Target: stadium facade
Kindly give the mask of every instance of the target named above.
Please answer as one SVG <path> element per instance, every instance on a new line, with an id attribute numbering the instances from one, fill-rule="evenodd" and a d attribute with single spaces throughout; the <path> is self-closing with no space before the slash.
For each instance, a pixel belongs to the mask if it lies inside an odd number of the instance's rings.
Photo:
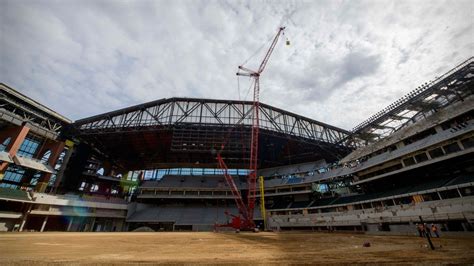
<path id="1" fill-rule="evenodd" d="M 154 101 L 79 120 L 74 122 L 4 84 L 0 84 L 0 231 L 131 231 L 141 227 L 169 231 L 212 231 L 215 224 L 228 222 L 225 212 L 237 214 L 235 199 L 216 161 L 217 151 L 224 157 L 241 195 L 246 195 L 253 107 L 252 102 L 187 98 L 173 98 Z M 443 231 L 472 231 L 474 218 L 474 58 L 470 58 L 447 73 L 419 87 L 371 117 L 350 131 L 323 123 L 265 104 L 260 104 L 259 167 L 258 175 L 263 177 L 264 209 L 259 203 L 254 215 L 256 224 L 275 230 L 327 230 L 386 231 L 400 233 L 415 233 L 415 224 L 421 220 L 437 224 Z"/>

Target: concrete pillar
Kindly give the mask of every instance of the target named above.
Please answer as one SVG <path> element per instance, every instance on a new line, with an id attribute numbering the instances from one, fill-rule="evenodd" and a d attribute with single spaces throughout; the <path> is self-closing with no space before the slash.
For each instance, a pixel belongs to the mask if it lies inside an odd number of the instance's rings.
<path id="1" fill-rule="evenodd" d="M 5 139 L 9 137 L 11 138 L 10 142 L 7 146 L 5 150 L 8 151 L 11 156 L 15 156 L 17 152 L 27 135 L 29 131 L 29 128 L 25 126 L 19 126 L 17 127 L 13 127 L 6 130 L 2 132 L 0 137 L 1 139 Z"/>
<path id="2" fill-rule="evenodd" d="M 404 141 L 400 141 L 395 144 L 395 145 L 397 148 L 398 149 L 399 149 L 405 146 L 403 142 Z"/>
<path id="3" fill-rule="evenodd" d="M 70 218 L 66 232 L 67 230 L 69 232 L 71 228 L 73 223 L 74 217 L 70 217 Z"/>
<path id="4" fill-rule="evenodd" d="M 23 216 L 21 224 L 19 230 L 19 232 L 22 232 L 27 221 L 28 216 L 31 211 L 33 205 L 31 204 L 30 204 L 26 212 L 23 213 Z"/>
<path id="5" fill-rule="evenodd" d="M 38 160 L 46 151 L 50 150 L 51 154 L 48 159 L 47 164 L 52 168 L 54 168 L 58 159 L 60 155 L 64 149 L 65 144 L 64 142 L 60 142 L 49 140 L 42 148 L 38 154 Z M 44 173 L 40 178 L 40 179 L 37 184 L 35 190 L 42 193 L 45 192 L 52 174 L 50 173 Z"/>
<path id="6" fill-rule="evenodd" d="M 441 201 L 443 198 L 440 196 L 442 195 L 437 191 L 437 193 Z"/>
<path id="7" fill-rule="evenodd" d="M 96 218 L 94 216 L 93 219 L 91 223 L 91 226 L 90 231 L 93 232 Z"/>
<path id="8" fill-rule="evenodd" d="M 59 186 L 63 178 L 65 170 L 72 154 L 74 149 L 74 144 L 72 141 L 68 140 L 66 140 L 65 144 L 68 148 L 65 155 L 63 159 L 63 162 L 56 176 L 56 178 L 52 191 L 52 193 L 56 194 Z"/>
<path id="9" fill-rule="evenodd" d="M 43 221 L 40 231 L 41 232 L 43 232 L 47 223 L 49 216 L 46 216 Z"/>
<path id="10" fill-rule="evenodd" d="M 438 125 L 434 128 L 436 132 L 436 133 L 440 133 L 444 131 L 443 130 L 441 126 L 439 125 Z"/>
<path id="11" fill-rule="evenodd" d="M 459 140 L 455 142 L 459 145 L 459 146 L 461 149 L 462 150 L 466 149 L 465 148 L 461 141 Z"/>
<path id="12" fill-rule="evenodd" d="M 24 215 L 22 219 L 21 226 L 20 224 L 19 232 L 22 232 L 27 221 L 27 215 Z"/>
<path id="13" fill-rule="evenodd" d="M 20 147 L 27 135 L 29 131 L 29 128 L 25 126 L 18 126 L 20 127 L 15 127 L 8 129 L 4 131 L 0 134 L 1 139 L 5 139 L 9 137 L 11 138 L 10 142 L 7 146 L 5 150 L 8 151 L 9 155 L 12 157 L 16 155 Z M 0 182 L 3 178 L 3 176 L 9 164 L 8 162 L 1 162 L 0 165 Z"/>
<path id="14" fill-rule="evenodd" d="M 425 152 L 425 153 L 427 156 L 428 160 L 431 160 L 432 158 L 430 154 L 428 153 L 430 152 Z"/>

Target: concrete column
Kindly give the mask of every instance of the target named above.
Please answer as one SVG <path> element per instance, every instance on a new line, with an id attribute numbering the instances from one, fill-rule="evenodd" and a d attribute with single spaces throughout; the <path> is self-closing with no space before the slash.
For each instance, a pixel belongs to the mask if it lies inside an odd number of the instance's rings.
<path id="1" fill-rule="evenodd" d="M 465 148 L 461 141 L 459 139 L 456 143 L 458 144 L 461 149 L 462 150 L 466 149 Z"/>
<path id="2" fill-rule="evenodd" d="M 399 149 L 405 146 L 403 142 L 404 141 L 400 141 L 395 144 L 395 145 L 397 148 L 398 149 Z"/>
<path id="3" fill-rule="evenodd" d="M 19 229 L 19 232 L 22 232 L 27 221 L 27 215 L 24 215 Z"/>
<path id="4" fill-rule="evenodd" d="M 17 127 L 11 128 L 6 130 L 0 134 L 3 140 L 9 137 L 11 138 L 11 139 L 5 150 L 8 151 L 8 152 L 11 157 L 15 156 L 20 147 L 27 135 L 29 131 L 29 128 L 25 126 L 19 126 L 21 127 Z M 9 163 L 7 162 L 1 162 L 0 165 L 0 180 L 4 179 L 3 178 L 4 173 L 8 167 Z"/>
<path id="5" fill-rule="evenodd" d="M 444 131 L 443 130 L 441 126 L 439 125 L 434 128 L 436 131 L 436 133 L 440 133 Z"/>
<path id="6" fill-rule="evenodd" d="M 19 231 L 22 232 L 27 221 L 28 216 L 31 211 L 33 205 L 31 203 L 30 206 L 29 206 L 27 211 L 24 214 L 23 212 L 23 216 L 22 221 L 20 226 Z"/>
<path id="7" fill-rule="evenodd" d="M 438 191 L 437 193 L 441 201 L 443 198 L 441 196 L 441 195 Z"/>
<path id="8" fill-rule="evenodd" d="M 8 129 L 1 134 L 5 139 L 9 137 L 11 138 L 10 143 L 7 145 L 6 150 L 12 156 L 16 155 L 17 152 L 27 135 L 29 131 L 29 128 L 25 126 L 19 126 L 12 128 Z"/>
<path id="9" fill-rule="evenodd" d="M 66 231 L 68 231 L 69 232 L 71 228 L 73 223 L 74 217 L 70 217 L 69 223 Z"/>
<path id="10" fill-rule="evenodd" d="M 60 155 L 64 149 L 65 143 L 63 142 L 59 142 L 50 140 L 44 145 L 38 154 L 38 156 L 43 156 L 43 155 L 46 151 L 50 150 L 51 153 L 48 159 L 48 160 L 47 164 L 52 168 L 54 168 L 58 159 Z M 50 173 L 44 173 L 41 177 L 36 186 L 35 190 L 42 193 L 45 192 L 52 174 Z M 38 157 L 37 159 L 42 159 Z"/>
<path id="11" fill-rule="evenodd" d="M 49 216 L 46 216 L 43 221 L 40 231 L 41 232 L 43 232 L 47 223 Z"/>
<path id="12" fill-rule="evenodd" d="M 442 150 L 444 156 L 445 154 L 446 156 L 446 152 L 442 146 L 438 147 Z"/>
<path id="13" fill-rule="evenodd" d="M 94 216 L 91 224 L 91 226 L 90 231 L 93 232 L 96 218 Z"/>
<path id="14" fill-rule="evenodd" d="M 69 161 L 74 149 L 74 144 L 72 141 L 68 140 L 66 140 L 65 144 L 68 148 L 65 155 L 63 159 L 63 162 L 56 176 L 56 178 L 54 186 L 52 190 L 52 193 L 56 194 L 59 186 L 63 178 L 66 167 Z"/>
<path id="15" fill-rule="evenodd" d="M 428 160 L 431 160 L 432 158 L 430 154 L 428 154 L 430 153 L 426 151 L 425 153 L 427 156 Z"/>

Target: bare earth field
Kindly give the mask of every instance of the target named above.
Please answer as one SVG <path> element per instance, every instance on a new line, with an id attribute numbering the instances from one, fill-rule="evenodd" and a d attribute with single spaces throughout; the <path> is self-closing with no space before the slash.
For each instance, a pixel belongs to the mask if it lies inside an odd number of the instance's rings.
<path id="1" fill-rule="evenodd" d="M 162 232 L 158 233 L 0 233 L 0 265 L 13 264 L 121 264 L 129 263 L 166 264 L 287 264 L 295 263 L 314 264 L 368 263 L 387 264 L 436 264 L 440 263 L 459 264 L 474 264 L 474 241 L 473 237 L 446 238 L 434 239 L 436 250 L 432 251 L 425 247 L 426 240 L 418 237 L 394 236 L 379 236 L 356 234 L 297 232 L 279 233 L 197 233 Z M 371 247 L 361 246 L 366 241 L 370 241 Z"/>

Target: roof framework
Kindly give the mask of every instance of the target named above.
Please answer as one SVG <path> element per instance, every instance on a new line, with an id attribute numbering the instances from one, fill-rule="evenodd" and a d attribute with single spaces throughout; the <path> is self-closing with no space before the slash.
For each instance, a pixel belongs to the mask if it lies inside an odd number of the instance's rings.
<path id="1" fill-rule="evenodd" d="M 352 134 L 343 140 L 347 145 L 359 147 L 374 143 L 407 126 L 435 113 L 439 110 L 455 102 L 460 101 L 472 94 L 474 90 L 474 57 L 471 57 L 445 74 L 427 82 L 415 89 L 358 125 L 352 130 Z"/>
<path id="2" fill-rule="evenodd" d="M 79 120 L 72 124 L 72 135 L 91 144 L 99 151 L 115 161 L 124 169 L 148 169 L 182 167 L 208 167 L 212 168 L 217 166 L 215 156 L 220 151 L 229 167 L 242 169 L 249 167 L 250 144 L 252 125 L 253 105 L 252 101 L 233 101 L 185 98 L 169 98 L 155 101 Z M 293 163 L 324 159 L 328 161 L 333 161 L 346 155 L 351 149 L 338 142 L 349 135 L 348 131 L 263 104 L 259 105 L 260 114 L 259 161 L 261 167 L 269 167 Z M 224 150 L 220 149 L 225 144 Z"/>
<path id="3" fill-rule="evenodd" d="M 166 126 L 195 125 L 230 126 L 252 126 L 253 105 L 251 101 L 233 101 L 185 98 L 163 99 L 103 114 L 76 121 L 73 125 L 78 131 L 82 135 L 132 131 L 144 128 Z M 260 128 L 268 131 L 329 143 L 336 143 L 349 135 L 348 131 L 301 116 L 264 104 L 260 104 Z"/>
<path id="4" fill-rule="evenodd" d="M 10 87 L 0 82 L 0 120 L 19 125 L 27 123 L 31 130 L 38 135 L 54 139 L 59 136 L 60 132 L 64 126 L 70 124 L 72 121 L 41 104 L 22 94 Z"/>

